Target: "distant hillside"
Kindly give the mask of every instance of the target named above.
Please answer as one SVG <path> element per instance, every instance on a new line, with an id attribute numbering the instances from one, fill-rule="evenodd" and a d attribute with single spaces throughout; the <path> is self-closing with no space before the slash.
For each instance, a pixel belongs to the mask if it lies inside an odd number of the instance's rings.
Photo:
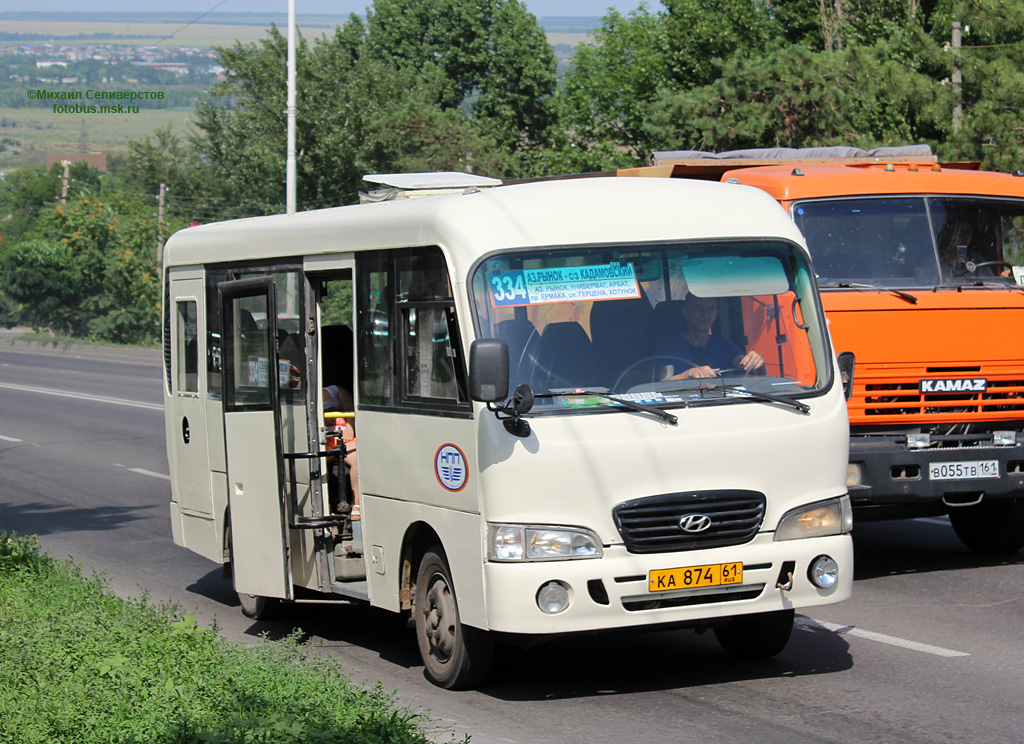
<path id="1" fill-rule="evenodd" d="M 184 24 L 192 22 L 209 25 L 268 26 L 272 23 L 282 26 L 287 25 L 287 13 L 245 12 L 215 12 L 207 14 L 197 21 L 195 12 L 165 11 L 119 12 L 70 11 L 0 11 L 0 24 L 5 21 L 50 22 L 97 22 L 133 24 L 146 23 Z M 584 34 L 600 26 L 600 17 L 545 16 L 537 20 L 547 33 Z M 348 15 L 312 14 L 297 13 L 296 18 L 298 24 L 305 28 L 315 27 L 332 28 L 344 24 Z"/>

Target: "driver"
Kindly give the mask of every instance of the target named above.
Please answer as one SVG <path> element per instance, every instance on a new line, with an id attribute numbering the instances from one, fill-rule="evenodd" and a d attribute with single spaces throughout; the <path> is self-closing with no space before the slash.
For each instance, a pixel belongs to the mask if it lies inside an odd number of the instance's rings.
<path id="1" fill-rule="evenodd" d="M 714 298 L 701 298 L 691 294 L 686 295 L 682 311 L 686 324 L 682 335 L 667 339 L 659 345 L 657 352 L 660 380 L 673 380 L 715 377 L 722 368 L 742 368 L 748 373 L 763 366 L 765 360 L 755 351 L 744 353 L 739 347 L 727 339 L 711 335 L 711 327 L 718 315 L 718 300 Z M 682 362 L 690 365 L 687 369 L 677 372 L 674 366 Z"/>

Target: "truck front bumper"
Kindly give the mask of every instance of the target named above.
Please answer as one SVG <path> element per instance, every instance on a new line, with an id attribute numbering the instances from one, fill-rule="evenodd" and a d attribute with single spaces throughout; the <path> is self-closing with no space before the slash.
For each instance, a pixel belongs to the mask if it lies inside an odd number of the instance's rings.
<path id="1" fill-rule="evenodd" d="M 961 447 L 949 442 L 920 448 L 909 447 L 905 436 L 850 435 L 851 436 L 848 488 L 856 519 L 883 519 L 896 517 L 946 513 L 948 509 L 973 504 L 985 499 L 998 499 L 1024 496 L 1024 434 L 1016 433 L 1016 443 L 999 446 L 965 443 Z"/>

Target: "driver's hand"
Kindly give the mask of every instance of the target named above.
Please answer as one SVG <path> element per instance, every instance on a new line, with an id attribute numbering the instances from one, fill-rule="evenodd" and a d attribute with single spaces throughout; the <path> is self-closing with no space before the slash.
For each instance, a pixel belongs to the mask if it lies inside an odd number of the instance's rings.
<path id="1" fill-rule="evenodd" d="M 763 366 L 764 364 L 764 358 L 755 351 L 749 351 L 740 361 L 739 365 L 748 372 L 750 372 Z"/>
<path id="2" fill-rule="evenodd" d="M 717 376 L 718 369 L 707 366 L 695 366 L 681 373 L 668 378 L 670 380 L 696 379 L 703 378 L 711 378 Z"/>

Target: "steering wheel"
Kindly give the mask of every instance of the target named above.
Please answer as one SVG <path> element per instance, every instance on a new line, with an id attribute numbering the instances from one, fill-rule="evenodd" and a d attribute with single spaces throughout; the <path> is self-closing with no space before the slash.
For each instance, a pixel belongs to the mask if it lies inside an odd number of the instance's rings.
<path id="1" fill-rule="evenodd" d="M 716 376 L 720 377 L 733 376 L 747 376 L 751 375 L 753 371 L 749 371 L 742 367 L 731 367 L 719 369 Z"/>
<path id="2" fill-rule="evenodd" d="M 1009 262 L 1000 260 L 993 260 L 991 261 L 986 261 L 977 263 L 973 263 L 973 269 L 966 266 L 964 267 L 968 269 L 968 273 L 974 273 L 980 268 L 992 266 L 1002 266 L 1011 270 L 1012 272 L 1013 264 Z M 972 264 L 972 262 L 968 262 L 968 264 Z"/>
<path id="3" fill-rule="evenodd" d="M 651 364 L 656 361 L 671 362 L 682 362 L 688 369 L 699 365 L 680 357 L 659 355 L 650 355 L 642 358 L 633 362 L 624 369 L 619 375 L 611 389 L 613 392 L 619 390 L 622 384 L 635 370 L 645 364 Z M 648 375 L 646 379 L 643 379 L 635 384 L 640 384 L 650 382 L 660 382 L 661 380 L 653 379 L 653 375 Z"/>

